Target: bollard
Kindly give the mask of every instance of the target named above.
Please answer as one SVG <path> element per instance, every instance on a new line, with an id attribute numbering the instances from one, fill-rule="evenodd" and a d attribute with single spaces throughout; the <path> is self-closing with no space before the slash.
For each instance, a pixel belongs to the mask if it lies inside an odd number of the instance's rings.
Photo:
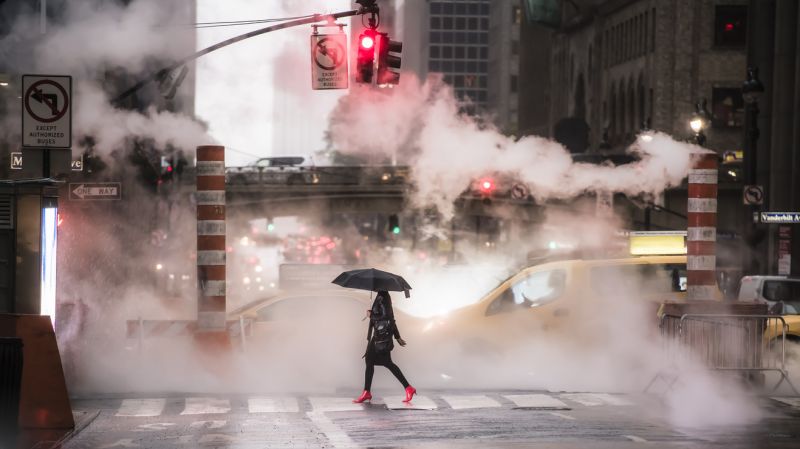
<path id="1" fill-rule="evenodd" d="M 226 329 L 226 270 L 225 177 L 224 146 L 198 146 L 197 151 L 196 182 L 197 226 L 198 322 L 197 333 L 215 334 L 223 344 L 229 340 Z"/>
<path id="2" fill-rule="evenodd" d="M 688 221 L 687 238 L 687 300 L 706 300 L 718 298 L 716 283 L 716 241 L 718 162 L 717 153 L 702 153 L 694 155 L 694 167 L 689 171 L 687 217 Z"/>

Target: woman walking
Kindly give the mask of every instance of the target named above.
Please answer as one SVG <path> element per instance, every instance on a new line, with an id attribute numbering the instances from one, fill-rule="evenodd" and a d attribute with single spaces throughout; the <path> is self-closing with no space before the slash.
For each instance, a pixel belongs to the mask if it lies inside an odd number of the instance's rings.
<path id="1" fill-rule="evenodd" d="M 415 387 L 410 386 L 400 369 L 391 359 L 391 351 L 394 347 L 393 338 L 403 347 L 407 343 L 402 339 L 396 325 L 390 296 L 387 291 L 379 291 L 368 314 L 370 319 L 367 338 L 368 342 L 366 352 L 364 356 L 366 365 L 364 390 L 360 397 L 354 400 L 354 404 L 372 400 L 372 396 L 370 392 L 374 371 L 376 365 L 384 366 L 395 376 L 405 389 L 406 395 L 404 402 L 410 402 L 416 391 Z"/>

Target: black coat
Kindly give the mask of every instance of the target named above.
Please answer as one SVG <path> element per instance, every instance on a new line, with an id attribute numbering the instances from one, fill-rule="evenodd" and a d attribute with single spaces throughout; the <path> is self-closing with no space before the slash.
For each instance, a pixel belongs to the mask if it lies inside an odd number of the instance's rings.
<path id="1" fill-rule="evenodd" d="M 378 365 L 383 365 L 391 363 L 391 357 L 390 352 L 382 353 L 377 353 L 374 346 L 373 333 L 376 321 L 390 320 L 392 334 L 395 339 L 401 339 L 400 333 L 395 321 L 391 299 L 388 295 L 377 294 L 372 306 L 367 338 L 368 342 L 367 348 L 364 356 L 367 363 Z"/>

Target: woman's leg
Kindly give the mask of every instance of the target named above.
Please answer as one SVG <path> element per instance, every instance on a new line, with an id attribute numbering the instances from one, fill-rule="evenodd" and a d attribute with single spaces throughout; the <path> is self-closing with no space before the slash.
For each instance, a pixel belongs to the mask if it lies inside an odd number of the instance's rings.
<path id="1" fill-rule="evenodd" d="M 374 373 L 374 364 L 367 362 L 366 365 L 364 390 L 366 391 L 370 391 Z"/>
<path id="2" fill-rule="evenodd" d="M 402 384 L 404 388 L 408 388 L 409 384 L 399 367 L 391 361 L 384 365 L 398 380 Z"/>

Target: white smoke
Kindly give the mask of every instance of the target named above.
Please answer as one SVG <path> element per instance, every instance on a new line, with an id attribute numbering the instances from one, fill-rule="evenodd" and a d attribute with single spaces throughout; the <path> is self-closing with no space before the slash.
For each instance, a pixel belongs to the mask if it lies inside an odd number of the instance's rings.
<path id="1" fill-rule="evenodd" d="M 421 84 L 411 74 L 404 74 L 402 83 L 393 90 L 353 89 L 332 114 L 330 130 L 333 147 L 341 152 L 365 155 L 374 159 L 376 155 L 391 157 L 396 155 L 400 163 L 412 166 L 418 191 L 414 199 L 418 206 L 435 206 L 447 217 L 452 217 L 454 200 L 476 179 L 499 172 L 527 184 L 536 201 L 572 198 L 587 192 L 606 191 L 625 193 L 630 196 L 657 195 L 667 188 L 679 185 L 686 176 L 691 165 L 691 153 L 705 151 L 698 147 L 676 141 L 664 134 L 654 133 L 650 141 L 638 140 L 627 150 L 640 160 L 633 163 L 615 167 L 574 162 L 566 149 L 557 143 L 540 137 L 532 136 L 517 139 L 502 134 L 492 126 L 460 112 L 462 104 L 454 98 L 453 90 L 434 77 Z"/>

